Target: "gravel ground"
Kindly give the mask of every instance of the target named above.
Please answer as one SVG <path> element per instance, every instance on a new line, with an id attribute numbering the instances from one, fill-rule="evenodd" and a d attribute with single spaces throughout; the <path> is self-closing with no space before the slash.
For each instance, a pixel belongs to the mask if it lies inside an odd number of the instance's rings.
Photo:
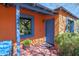
<path id="1" fill-rule="evenodd" d="M 30 46 L 28 49 L 27 47 L 25 51 L 22 47 L 21 50 L 21 56 L 57 56 L 57 50 L 53 48 L 48 48 L 44 46 L 40 45 L 42 46 Z M 16 56 L 16 50 L 15 48 L 13 55 L 14 56 Z"/>

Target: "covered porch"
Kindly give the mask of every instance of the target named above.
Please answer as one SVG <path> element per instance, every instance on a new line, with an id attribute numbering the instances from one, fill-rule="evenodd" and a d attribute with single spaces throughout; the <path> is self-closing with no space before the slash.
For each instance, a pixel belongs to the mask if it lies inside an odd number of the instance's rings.
<path id="1" fill-rule="evenodd" d="M 16 32 L 17 34 L 16 34 L 17 35 L 16 38 L 17 38 L 17 53 L 18 55 L 23 55 L 23 53 L 26 55 L 32 55 L 32 56 L 35 55 L 36 56 L 36 55 L 43 55 L 44 56 L 46 55 L 46 53 L 43 53 L 46 52 L 46 49 L 47 49 L 47 51 L 49 51 L 49 54 L 47 54 L 48 55 L 51 56 L 51 55 L 57 55 L 57 50 L 56 49 L 57 49 L 57 47 L 54 47 L 55 45 L 54 45 L 54 26 L 56 26 L 54 25 L 54 21 L 53 22 L 51 21 L 50 22 L 48 20 L 51 20 L 51 19 L 54 20 L 54 16 L 56 13 L 55 13 L 53 11 L 47 8 L 47 9 L 45 9 L 47 7 L 41 6 L 40 4 L 15 4 L 16 5 Z M 23 39 L 23 38 L 27 38 L 32 36 L 34 36 L 34 28 L 35 27 L 34 24 L 32 23 L 32 35 L 30 36 L 30 35 L 29 36 L 27 35 L 28 37 L 24 37 L 23 36 L 21 37 L 20 26 L 19 26 L 20 24 L 19 22 L 20 22 L 20 19 L 19 20 L 21 13 L 20 11 L 21 11 L 21 8 L 29 9 L 29 10 L 32 10 L 33 12 L 39 13 L 39 14 L 46 15 L 48 16 L 48 18 L 44 18 L 44 20 L 42 20 L 43 23 L 45 23 L 44 25 L 41 25 L 41 26 L 45 26 L 44 31 L 46 32 L 44 34 L 46 35 L 44 36 L 46 38 L 42 39 L 42 43 L 40 43 L 40 41 L 38 40 L 38 38 L 36 40 L 39 41 L 38 43 L 35 42 L 36 44 L 33 45 L 34 42 L 33 42 L 33 40 L 32 40 L 32 43 L 31 43 L 29 48 L 26 48 L 26 50 L 23 50 L 22 45 L 21 45 L 21 42 L 20 43 L 21 39 Z M 32 18 L 32 21 L 35 21 L 35 20 L 33 20 L 34 18 Z M 32 53 L 35 53 L 35 51 L 36 51 L 36 55 Z M 30 16 L 27 16 L 27 17 L 30 17 Z M 40 35 L 43 33 L 40 33 Z M 16 55 L 16 53 L 13 54 Z M 48 23 L 49 25 L 47 25 Z M 36 50 L 38 50 L 37 52 Z M 26 51 L 26 53 L 24 53 Z M 50 28 L 47 28 L 50 27 Z M 41 9 L 41 8 L 43 8 Z M 47 27 L 47 26 L 49 26 Z M 33 51 L 34 50 L 34 52 Z M 51 53 L 51 52 L 53 52 Z M 41 19 L 40 19 L 41 20 Z M 52 34 L 51 33 L 52 33 Z M 51 35 L 50 34 L 51 34 Z M 40 38 L 40 37 L 39 37 Z M 35 41 L 35 40 L 34 40 Z M 19 47 L 19 48 L 18 48 Z M 15 51 L 15 50 L 14 50 Z M 42 52 L 43 51 L 43 52 Z M 41 53 L 40 52 L 41 52 Z M 47 53 L 48 53 L 48 52 Z M 55 53 L 54 53 L 55 52 Z"/>
<path id="2" fill-rule="evenodd" d="M 46 47 L 45 46 L 43 43 L 47 43 L 46 42 L 50 44 L 51 45 L 52 45 L 51 49 L 55 49 L 53 48 L 52 48 L 54 44 L 54 21 L 47 21 L 50 20 L 55 20 L 54 15 L 57 13 L 55 13 L 51 10 L 45 7 L 40 5 L 41 4 L 35 4 L 31 3 L 33 4 L 4 4 L 6 8 L 7 5 L 8 8 L 7 9 L 12 6 L 12 8 L 16 8 L 14 9 L 15 13 L 14 11 L 15 15 L 14 13 L 15 18 L 16 18 L 14 23 L 16 23 L 14 25 L 16 26 L 13 27 L 15 31 L 15 35 L 12 36 L 13 37 L 14 36 L 16 39 L 11 38 L 13 49 L 13 55 L 17 55 L 18 56 L 23 55 L 24 50 L 23 50 L 21 42 L 25 40 L 30 39 L 32 40 L 32 44 L 29 45 L 31 45 L 30 48 L 26 48 L 26 52 L 29 50 L 32 55 L 32 53 L 31 52 L 34 47 L 35 51 L 37 49 L 40 51 L 41 48 L 41 51 L 46 51 L 43 49 L 47 49 L 48 51 L 52 51 Z M 21 22 L 20 17 L 22 17 L 24 19 L 30 18 L 32 20 L 31 23 L 32 21 L 31 25 L 31 29 L 30 32 L 31 30 L 31 35 L 25 35 L 23 32 L 21 36 L 20 27 L 20 20 Z M 28 55 L 29 51 L 28 53 L 25 53 L 25 55 Z M 42 47 L 43 44 L 45 48 Z M 50 27 L 49 29 L 47 28 Z M 24 12 L 24 16 L 23 14 Z M 50 33 L 51 35 L 49 35 Z M 51 33 L 52 31 L 52 34 Z M 9 36 L 8 37 L 9 39 Z"/>

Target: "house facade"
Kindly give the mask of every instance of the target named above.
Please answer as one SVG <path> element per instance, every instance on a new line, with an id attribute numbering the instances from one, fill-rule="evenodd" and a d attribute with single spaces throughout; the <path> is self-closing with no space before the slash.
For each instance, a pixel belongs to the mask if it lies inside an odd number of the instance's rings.
<path id="1" fill-rule="evenodd" d="M 77 30 L 76 26 L 77 28 L 76 23 L 78 19 L 79 18 L 75 16 L 70 12 L 63 7 L 58 7 L 60 8 L 55 9 L 55 11 L 58 11 L 58 20 L 57 20 L 59 24 L 58 25 L 58 33 L 61 33 L 68 32 L 69 29 L 69 32 L 76 32 L 76 28 Z M 70 24 L 70 28 L 68 29 L 67 25 Z"/>
<path id="2" fill-rule="evenodd" d="M 70 32 L 75 32 L 76 30 L 76 26 L 75 24 L 77 23 L 75 23 L 78 18 L 72 14 L 68 11 L 66 10 L 62 7 L 60 7 L 54 10 L 53 11 L 48 8 L 43 6 L 39 4 L 30 3 L 28 4 L 0 4 L 0 40 L 11 40 L 14 42 L 12 43 L 19 42 L 24 40 L 31 39 L 32 41 L 32 45 L 40 45 L 44 43 L 45 42 L 46 42 L 52 45 L 55 43 L 54 40 L 55 36 L 59 34 L 60 33 L 68 32 L 68 28 L 67 26 L 69 19 L 71 24 L 70 27 Z M 19 25 L 21 24 L 22 26 Z"/>

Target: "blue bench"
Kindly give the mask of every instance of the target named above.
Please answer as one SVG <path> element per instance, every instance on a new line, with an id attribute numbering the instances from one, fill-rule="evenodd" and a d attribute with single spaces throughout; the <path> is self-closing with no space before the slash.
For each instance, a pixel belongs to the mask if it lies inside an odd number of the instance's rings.
<path id="1" fill-rule="evenodd" d="M 12 41 L 8 40 L 4 41 L 0 41 L 0 56 L 11 56 L 12 54 Z"/>

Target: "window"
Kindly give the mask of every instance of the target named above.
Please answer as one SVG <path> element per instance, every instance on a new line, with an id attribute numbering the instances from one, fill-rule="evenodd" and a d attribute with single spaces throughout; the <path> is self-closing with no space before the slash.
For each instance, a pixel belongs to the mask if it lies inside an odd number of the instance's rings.
<path id="1" fill-rule="evenodd" d="M 68 19 L 66 25 L 66 32 L 74 32 L 74 21 Z"/>
<path id="2" fill-rule="evenodd" d="M 34 20 L 32 16 L 28 16 L 28 15 L 21 14 L 20 19 L 20 32 L 21 38 L 24 38 L 33 36 L 34 32 Z"/>

